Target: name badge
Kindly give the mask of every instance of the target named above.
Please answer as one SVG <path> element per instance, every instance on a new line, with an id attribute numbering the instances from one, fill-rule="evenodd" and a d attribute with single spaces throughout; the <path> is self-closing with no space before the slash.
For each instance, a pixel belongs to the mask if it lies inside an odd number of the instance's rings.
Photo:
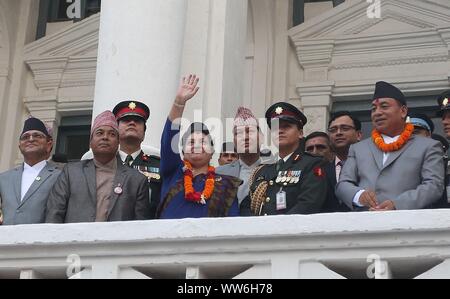
<path id="1" fill-rule="evenodd" d="M 287 208 L 286 193 L 287 192 L 281 191 L 276 194 L 276 201 L 277 211 L 284 210 Z"/>

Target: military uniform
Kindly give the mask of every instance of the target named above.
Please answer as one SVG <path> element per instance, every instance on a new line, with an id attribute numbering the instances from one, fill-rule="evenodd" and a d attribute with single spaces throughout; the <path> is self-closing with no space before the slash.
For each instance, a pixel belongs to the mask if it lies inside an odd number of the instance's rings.
<path id="1" fill-rule="evenodd" d="M 279 166 L 279 163 L 270 165 L 265 165 L 257 169 L 252 175 L 251 180 L 250 194 L 244 200 L 241 206 L 241 216 L 248 216 L 270 215 L 285 214 L 310 214 L 319 212 L 325 201 L 327 193 L 327 180 L 322 166 L 323 159 L 298 150 L 292 154 L 288 161 Z"/>
<path id="2" fill-rule="evenodd" d="M 148 179 L 150 190 L 150 214 L 152 219 L 155 218 L 157 209 L 160 201 L 161 188 L 162 182 L 162 178 L 160 172 L 160 158 L 156 156 L 143 154 L 145 152 L 141 152 L 137 158 L 133 162 L 130 166 L 136 169 L 147 177 Z"/>
<path id="3" fill-rule="evenodd" d="M 275 164 L 261 166 L 254 171 L 249 180 L 250 190 L 249 194 L 244 200 L 241 205 L 241 216 L 252 216 L 286 214 L 307 214 L 318 213 L 326 200 L 327 192 L 327 181 L 325 172 L 323 167 L 324 163 L 323 159 L 304 152 L 301 140 L 299 140 L 298 147 L 287 160 L 281 159 Z M 266 117 L 269 127 L 272 128 L 272 123 L 273 119 L 290 122 L 296 124 L 301 128 L 306 124 L 307 118 L 293 105 L 286 103 L 277 103 L 270 107 L 266 113 Z"/>
<path id="4" fill-rule="evenodd" d="M 142 150 L 130 164 L 122 158 L 124 165 L 127 164 L 131 167 L 137 170 L 147 177 L 149 183 L 150 193 L 150 214 L 152 219 L 156 217 L 156 211 L 160 202 L 161 193 L 162 179 L 160 172 L 160 157 L 150 155 L 146 155 Z M 123 118 L 128 117 L 138 117 L 142 119 L 146 122 L 150 115 L 149 107 L 143 103 L 136 101 L 123 101 L 115 106 L 113 112 L 116 117 L 117 121 L 119 121 Z"/>
<path id="5" fill-rule="evenodd" d="M 432 207 L 439 208 L 450 208 L 450 164 L 448 156 L 448 141 L 446 144 L 444 140 L 440 140 L 443 145 L 444 153 L 444 158 L 443 156 L 445 168 L 445 181 L 446 189 L 444 192 L 443 198 L 436 204 Z M 439 108 L 438 116 L 442 117 L 448 111 L 450 111 L 450 90 L 447 90 L 439 96 L 437 100 Z"/>

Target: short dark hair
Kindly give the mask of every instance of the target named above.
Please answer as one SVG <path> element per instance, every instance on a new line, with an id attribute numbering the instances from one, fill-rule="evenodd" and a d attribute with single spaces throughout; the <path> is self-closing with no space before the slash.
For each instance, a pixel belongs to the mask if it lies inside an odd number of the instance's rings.
<path id="1" fill-rule="evenodd" d="M 324 132 L 317 131 L 308 135 L 305 139 L 305 144 L 311 139 L 319 137 L 322 137 L 326 139 L 329 145 L 330 143 L 330 138 L 328 134 Z"/>
<path id="2" fill-rule="evenodd" d="M 330 120 L 328 124 L 328 127 L 330 127 L 331 123 L 335 121 L 337 119 L 344 116 L 347 116 L 352 119 L 354 126 L 356 131 L 361 131 L 362 127 L 361 121 L 352 114 L 351 112 L 347 111 L 339 111 L 332 114 Z"/>
<path id="3" fill-rule="evenodd" d="M 186 143 L 188 138 L 194 133 L 196 132 L 200 132 L 206 137 L 209 139 L 211 147 L 214 148 L 214 143 L 211 135 L 210 134 L 209 130 L 205 124 L 198 122 L 196 122 L 191 124 L 187 131 L 186 131 L 182 137 L 182 148 L 184 149 Z"/>

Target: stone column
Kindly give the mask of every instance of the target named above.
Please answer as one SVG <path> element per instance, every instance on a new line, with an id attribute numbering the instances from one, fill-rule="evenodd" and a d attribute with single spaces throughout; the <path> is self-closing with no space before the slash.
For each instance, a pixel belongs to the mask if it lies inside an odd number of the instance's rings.
<path id="1" fill-rule="evenodd" d="M 321 131 L 326 132 L 330 112 L 332 108 L 332 100 L 331 95 L 334 82 L 324 81 L 326 82 L 306 83 L 302 83 L 297 86 L 297 91 L 301 99 L 304 114 L 308 117 L 308 123 L 304 129 L 305 136 L 315 131 Z"/>
<path id="2" fill-rule="evenodd" d="M 102 1 L 100 25 L 97 71 L 93 112 L 93 117 L 105 110 L 111 110 L 119 101 L 133 99 L 146 103 L 149 107 L 151 112 L 150 118 L 147 124 L 147 131 L 144 145 L 160 148 L 161 133 L 179 83 L 186 18 L 187 0 L 135 0 L 131 1 L 115 0 Z"/>

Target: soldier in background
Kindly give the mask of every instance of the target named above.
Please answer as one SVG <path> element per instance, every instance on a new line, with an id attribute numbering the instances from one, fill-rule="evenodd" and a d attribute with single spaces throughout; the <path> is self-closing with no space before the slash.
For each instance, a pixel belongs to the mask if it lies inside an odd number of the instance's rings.
<path id="1" fill-rule="evenodd" d="M 303 137 L 303 127 L 307 122 L 305 115 L 294 106 L 287 103 L 282 102 L 273 105 L 266 111 L 266 120 L 272 132 L 272 137 L 279 150 L 278 163 L 259 166 L 251 176 L 249 181 L 250 192 L 241 205 L 241 216 L 248 216 L 291 214 L 307 214 L 318 213 L 326 199 L 327 191 L 327 183 L 325 172 L 322 167 L 323 159 L 316 157 L 304 152 L 300 142 Z"/>
<path id="2" fill-rule="evenodd" d="M 160 201 L 162 181 L 160 173 L 160 158 L 156 156 L 150 156 L 145 154 L 141 148 L 141 145 L 144 140 L 147 127 L 146 123 L 150 115 L 150 110 L 146 104 L 136 101 L 123 101 L 115 106 L 113 112 L 118 122 L 119 128 L 120 149 L 119 153 L 122 163 L 138 170 L 148 178 L 150 189 L 150 217 L 153 219 L 156 215 L 156 211 Z"/>

